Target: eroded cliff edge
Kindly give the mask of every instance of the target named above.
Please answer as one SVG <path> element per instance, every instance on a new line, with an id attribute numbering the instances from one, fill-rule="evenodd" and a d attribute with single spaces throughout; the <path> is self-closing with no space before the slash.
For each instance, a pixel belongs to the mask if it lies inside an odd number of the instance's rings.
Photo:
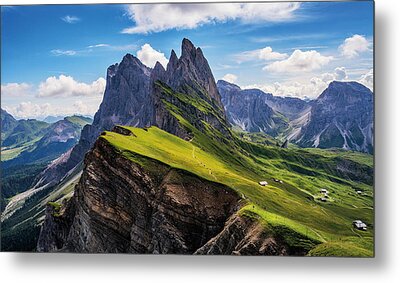
<path id="1" fill-rule="evenodd" d="M 74 196 L 60 207 L 50 204 L 46 212 L 46 219 L 41 232 L 37 249 L 42 252 L 53 252 L 60 251 L 94 253 L 212 254 L 236 254 L 269 255 L 306 254 L 306 250 L 292 251 L 283 240 L 267 232 L 257 220 L 239 213 L 240 209 L 245 203 L 235 191 L 221 184 L 209 181 L 183 170 L 172 168 L 158 161 L 135 154 L 133 162 L 104 139 L 100 137 L 85 158 L 85 167 L 81 178 L 75 189 Z"/>

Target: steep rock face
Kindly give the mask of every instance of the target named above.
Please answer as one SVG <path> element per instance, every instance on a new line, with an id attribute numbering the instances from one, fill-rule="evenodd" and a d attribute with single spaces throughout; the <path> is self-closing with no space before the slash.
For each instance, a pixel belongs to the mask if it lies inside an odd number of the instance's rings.
<path id="1" fill-rule="evenodd" d="M 194 46 L 192 42 L 185 38 L 182 43 L 181 57 L 178 59 L 174 51 L 171 52 L 170 60 L 167 67 L 167 72 L 165 82 L 172 88 L 177 91 L 186 91 L 187 86 L 197 91 L 199 96 L 208 101 L 212 104 L 222 108 L 221 100 L 212 72 L 206 59 L 203 54 L 201 48 Z M 199 85 L 202 89 L 199 90 Z"/>
<path id="2" fill-rule="evenodd" d="M 295 142 L 302 146 L 307 147 L 330 148 L 334 147 L 373 153 L 373 93 L 366 87 L 356 82 L 332 82 L 324 92 L 314 101 L 308 117 L 298 134 L 294 138 Z"/>
<path id="3" fill-rule="evenodd" d="M 266 98 L 265 103 L 274 110 L 282 114 L 290 120 L 296 119 L 308 111 L 310 108 L 309 102 L 293 97 L 283 97 L 268 95 Z"/>
<path id="4" fill-rule="evenodd" d="M 47 205 L 45 213 L 45 220 L 42 226 L 42 229 L 38 239 L 37 250 L 39 252 L 50 252 L 61 251 L 68 237 L 69 231 L 72 224 L 75 207 L 75 202 L 71 201 L 64 201 L 62 205 L 59 207 L 52 204 Z M 64 213 L 67 209 L 70 213 Z"/>
<path id="5" fill-rule="evenodd" d="M 143 160 L 144 167 L 123 157 L 101 137 L 85 158 L 85 169 L 72 199 L 61 216 L 48 213 L 45 224 L 42 229 L 38 249 L 42 251 L 66 250 L 76 252 L 100 252 L 157 253 L 173 253 L 192 254 L 222 230 L 228 217 L 240 208 L 239 197 L 234 191 L 222 185 L 205 180 L 181 170 L 177 170 L 150 159 Z M 68 219 L 73 219 L 72 224 Z"/>
<path id="6" fill-rule="evenodd" d="M 152 111 L 152 104 L 150 103 L 149 88 L 151 69 L 142 64 L 139 59 L 129 54 L 126 54 L 120 64 L 111 65 L 107 71 L 107 79 L 106 88 L 102 103 L 95 115 L 93 123 L 83 128 L 79 142 L 70 153 L 68 157 L 63 159 L 62 162 L 48 168 L 39 177 L 40 182 L 36 186 L 40 186 L 44 184 L 55 184 L 71 170 L 81 162 L 85 153 L 89 151 L 94 142 L 102 131 L 112 129 L 114 125 L 118 124 L 142 127 L 147 126 L 151 124 Z"/>
<path id="7" fill-rule="evenodd" d="M 223 185 L 203 179 L 186 171 L 172 168 L 160 162 L 143 156 L 133 155 L 128 159 L 104 139 L 99 138 L 94 147 L 86 156 L 84 171 L 73 196 L 69 201 L 64 201 L 61 206 L 50 204 L 47 208 L 45 221 L 40 234 L 37 250 L 43 252 L 121 253 L 186 254 L 208 255 L 212 254 L 225 255 L 304 255 L 317 243 L 310 242 L 310 246 L 288 243 L 279 227 L 275 232 L 273 227 L 268 228 L 256 218 L 241 213 L 240 209 L 245 203 L 234 190 Z M 115 131 L 123 135 L 132 133 L 116 126 Z"/>
<path id="8" fill-rule="evenodd" d="M 246 216 L 240 216 L 236 214 L 229 218 L 223 230 L 216 236 L 195 252 L 195 254 L 202 255 L 304 255 L 308 252 L 302 249 L 294 250 L 292 249 L 280 238 L 267 231 L 261 224 Z"/>
<path id="9" fill-rule="evenodd" d="M 210 68 L 200 48 L 196 48 L 189 40 L 184 39 L 182 43 L 182 53 L 179 60 L 173 50 L 166 70 L 158 63 L 152 70 L 141 63 L 139 59 L 129 54 L 124 57 L 121 63 L 110 66 L 107 71 L 107 82 L 104 97 L 99 109 L 95 115 L 93 124 L 84 127 L 79 142 L 63 162 L 48 168 L 38 178 L 39 182 L 36 187 L 46 184 L 55 184 L 82 161 L 85 153 L 89 150 L 100 133 L 105 130 L 110 130 L 116 125 L 125 125 L 139 127 L 155 125 L 168 132 L 184 138 L 190 138 L 190 134 L 180 126 L 178 121 L 165 106 L 165 101 L 181 109 L 183 113 L 191 113 L 185 117 L 198 128 L 202 131 L 204 124 L 200 121 L 205 121 L 227 136 L 231 133 L 226 125 L 225 115 L 215 81 Z M 165 89 L 161 88 L 158 82 L 162 82 L 169 89 L 204 101 L 217 110 L 213 115 L 199 111 L 195 105 L 190 105 L 172 97 L 165 96 Z"/>
<path id="10" fill-rule="evenodd" d="M 229 138 L 230 134 L 220 96 L 211 70 L 200 48 L 196 48 L 189 40 L 183 38 L 181 56 L 179 59 L 173 49 L 166 70 L 158 62 L 152 72 L 151 79 L 151 95 L 154 107 L 153 124 L 168 132 L 183 138 L 188 139 L 191 137 L 190 133 L 181 127 L 178 120 L 171 112 L 177 112 L 170 108 L 178 109 L 179 114 L 200 131 L 205 131 L 205 123 L 217 130 L 225 136 Z"/>
<path id="11" fill-rule="evenodd" d="M 288 123 L 283 115 L 273 110 L 265 101 L 271 101 L 272 94 L 268 94 L 256 89 L 243 90 L 238 86 L 219 79 L 217 85 L 222 97 L 222 102 L 224 106 L 230 123 L 239 127 L 243 130 L 250 132 L 263 132 L 273 136 L 276 136 L 287 129 Z"/>

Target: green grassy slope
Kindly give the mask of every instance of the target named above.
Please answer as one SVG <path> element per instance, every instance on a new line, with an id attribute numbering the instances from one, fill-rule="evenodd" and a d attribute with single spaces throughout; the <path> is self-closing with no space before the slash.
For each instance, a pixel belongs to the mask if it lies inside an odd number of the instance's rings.
<path id="1" fill-rule="evenodd" d="M 373 256 L 373 206 L 372 185 L 368 179 L 360 181 L 342 176 L 334 169 L 339 159 L 346 159 L 346 155 L 298 149 L 284 149 L 244 142 L 239 146 L 235 143 L 218 143 L 208 135 L 216 133 L 210 129 L 210 133 L 202 133 L 194 128 L 173 109 L 173 105 L 169 105 L 173 113 L 183 126 L 189 128 L 194 134 L 193 141 L 185 141 L 154 127 L 148 129 L 126 128 L 133 132 L 133 136 L 125 136 L 110 131 L 100 137 L 106 139 L 126 157 L 138 163 L 142 162 L 138 155 L 157 160 L 170 166 L 188 171 L 206 179 L 224 184 L 239 192 L 249 202 L 240 212 L 255 217 L 270 227 L 281 230 L 286 229 L 284 234 L 295 235 L 293 240 L 301 242 L 300 235 L 320 244 L 310 251 L 310 255 L 344 255 Z M 371 164 L 372 156 L 352 153 L 348 159 L 353 162 L 352 165 L 362 169 Z M 351 224 L 354 219 L 361 219 L 369 225 L 368 232 L 354 231 Z M 330 190 L 330 197 L 327 203 L 323 203 L 318 200 L 320 187 Z M 361 188 L 365 192 L 361 196 L 356 194 L 354 187 Z M 269 185 L 264 187 L 257 183 L 263 180 L 268 181 Z M 273 181 L 274 177 L 283 180 L 283 184 Z"/>

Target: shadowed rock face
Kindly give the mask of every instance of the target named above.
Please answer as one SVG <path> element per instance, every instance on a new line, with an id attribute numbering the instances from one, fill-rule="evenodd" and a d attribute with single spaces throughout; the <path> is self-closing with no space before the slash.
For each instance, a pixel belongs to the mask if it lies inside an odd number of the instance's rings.
<path id="1" fill-rule="evenodd" d="M 289 125 L 285 118 L 273 109 L 267 104 L 267 100 L 272 101 L 273 96 L 260 90 L 254 89 L 243 90 L 238 86 L 225 81 L 219 80 L 217 84 L 227 115 L 228 119 L 231 124 L 239 127 L 243 130 L 250 132 L 263 132 L 272 136 L 276 136 L 286 130 Z"/>
<path id="2" fill-rule="evenodd" d="M 305 147 L 311 147 L 328 148 L 335 147 L 372 153 L 373 151 L 373 93 L 366 87 L 356 82 L 332 82 L 324 92 L 313 102 L 308 122 L 302 126 L 301 132 L 295 138 L 296 143 Z"/>
<path id="3" fill-rule="evenodd" d="M 147 169 L 121 156 L 101 137 L 85 158 L 85 169 L 72 199 L 56 214 L 49 208 L 38 244 L 38 251 L 54 251 L 65 250 L 74 252 L 141 253 L 173 253 L 192 254 L 223 229 L 226 221 L 240 207 L 238 194 L 225 186 L 202 179 L 185 171 L 174 169 L 153 160 L 148 160 Z"/>
<path id="4" fill-rule="evenodd" d="M 219 116 L 201 114 L 196 108 L 189 105 L 185 105 L 176 100 L 166 100 L 191 115 L 186 117 L 191 122 L 198 122 L 195 126 L 202 130 L 203 125 L 200 121 L 205 121 L 227 135 L 229 134 L 221 101 L 212 72 L 200 48 L 196 48 L 189 40 L 185 39 L 182 42 L 182 54 L 179 60 L 173 50 L 166 71 L 159 62 L 151 69 L 142 64 L 139 59 L 129 54 L 125 55 L 121 63 L 110 66 L 107 71 L 107 82 L 104 97 L 99 109 L 95 115 L 92 125 L 87 125 L 83 128 L 79 142 L 70 153 L 68 158 L 64 158 L 62 162 L 55 164 L 42 173 L 38 178 L 39 182 L 36 187 L 46 184 L 55 184 L 84 159 L 85 153 L 89 151 L 96 139 L 103 130 L 110 130 L 116 125 L 125 125 L 139 127 L 154 125 L 168 132 L 184 138 L 188 138 L 188 133 L 180 127 L 178 121 L 165 108 L 161 100 L 165 98 L 161 89 L 155 83 L 162 82 L 174 91 L 185 93 L 191 93 L 216 108 Z"/>
<path id="5" fill-rule="evenodd" d="M 83 128 L 79 142 L 69 154 L 69 158 L 64 158 L 62 161 L 46 169 L 39 177 L 40 182 L 35 186 L 38 187 L 44 184 L 55 184 L 77 165 L 82 161 L 84 156 L 89 150 L 101 132 L 105 130 L 110 130 L 117 124 L 141 127 L 147 126 L 151 124 L 151 120 L 152 110 L 150 102 L 149 89 L 151 69 L 142 64 L 139 59 L 130 54 L 126 54 L 121 63 L 110 66 L 107 70 L 107 82 L 103 100 L 98 110 L 95 115 L 92 125 L 87 125 Z"/>
<path id="6" fill-rule="evenodd" d="M 230 133 L 219 93 L 211 70 L 200 48 L 196 48 L 189 40 L 183 38 L 181 56 L 179 60 L 174 50 L 172 50 L 166 71 L 160 64 L 157 63 L 151 74 L 151 94 L 154 107 L 153 124 L 166 131 L 173 134 L 186 139 L 190 138 L 190 134 L 180 127 L 178 121 L 165 106 L 165 101 L 179 109 L 184 118 L 201 131 L 205 131 L 203 122 L 205 122 L 221 132 L 224 136 L 229 137 Z M 214 109 L 213 113 L 206 113 L 198 109 L 195 105 L 185 102 L 173 95 L 168 95 L 166 90 L 168 90 L 188 96 L 200 103 L 205 103 Z"/>
<path id="7" fill-rule="evenodd" d="M 64 201 L 60 208 L 48 204 L 45 222 L 41 230 L 37 250 L 41 252 L 120 253 L 161 254 L 278 255 L 304 255 L 308 250 L 290 247 L 281 236 L 277 235 L 249 216 L 242 215 L 238 212 L 244 203 L 235 191 L 223 185 L 206 180 L 185 171 L 172 168 L 155 160 L 137 156 L 141 161 L 141 165 L 124 157 L 104 139 L 99 138 L 94 147 L 86 156 L 84 171 L 73 196 L 69 201 Z"/>

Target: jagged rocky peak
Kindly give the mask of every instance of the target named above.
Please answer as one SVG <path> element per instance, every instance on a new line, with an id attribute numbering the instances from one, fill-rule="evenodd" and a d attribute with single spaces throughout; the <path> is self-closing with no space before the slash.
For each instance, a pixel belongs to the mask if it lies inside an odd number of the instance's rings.
<path id="1" fill-rule="evenodd" d="M 221 91 L 221 89 L 229 91 L 240 91 L 241 89 L 238 85 L 228 82 L 224 80 L 218 80 L 217 82 L 217 86 L 220 91 Z"/>
<path id="2" fill-rule="evenodd" d="M 187 57 L 191 57 L 196 56 L 196 48 L 191 41 L 186 38 L 185 37 L 182 41 L 182 48 L 181 46 L 182 51 L 181 55 L 183 58 Z M 200 49 L 199 47 L 198 49 Z"/>
<path id="3" fill-rule="evenodd" d="M 178 64 L 178 60 L 179 60 L 174 50 L 172 48 L 170 57 L 167 67 L 167 71 L 171 71 L 170 72 L 176 69 Z"/>
<path id="4" fill-rule="evenodd" d="M 373 94 L 370 89 L 359 83 L 355 82 L 341 82 L 335 81 L 330 84 L 316 100 L 312 104 L 309 118 L 309 122 L 304 125 L 294 140 L 300 145 L 306 147 L 330 148 L 335 147 L 372 153 L 373 149 Z"/>
<path id="5" fill-rule="evenodd" d="M 372 93 L 370 89 L 363 85 L 357 82 L 351 81 L 353 82 L 346 82 L 334 81 L 329 84 L 328 88 L 323 91 L 321 95 L 317 99 L 317 101 L 328 99 L 333 99 L 337 103 L 343 102 L 350 103 L 354 103 L 354 99 L 361 99 L 368 98 L 368 96 L 372 97 Z"/>
<path id="6" fill-rule="evenodd" d="M 150 68 L 146 66 L 135 56 L 131 54 L 127 53 L 123 58 L 120 64 L 119 63 L 120 68 L 135 67 L 137 67 L 141 69 L 145 72 L 149 74 L 150 74 L 151 68 Z"/>
<path id="7" fill-rule="evenodd" d="M 182 42 L 181 51 L 181 55 L 179 60 L 174 50 L 171 51 L 171 55 L 167 66 L 166 75 L 164 82 L 177 91 L 187 91 L 188 86 L 197 92 L 201 98 L 205 99 L 222 109 L 223 107 L 221 102 L 221 98 L 218 91 L 215 80 L 208 62 L 204 56 L 202 50 L 198 47 L 196 48 L 190 40 L 184 38 Z M 201 91 L 198 87 L 198 86 L 202 87 Z"/>
<path id="8" fill-rule="evenodd" d="M 288 127 L 288 124 L 283 117 L 267 104 L 267 102 L 272 95 L 257 89 L 246 89 L 242 90 L 239 86 L 219 79 L 217 85 L 222 98 L 222 102 L 227 113 L 228 120 L 232 125 L 236 126 L 245 131 L 254 132 L 263 132 L 273 136 L 277 136 L 282 131 Z"/>
<path id="9" fill-rule="evenodd" d="M 52 182 L 58 182 L 62 178 L 82 160 L 102 131 L 107 130 L 111 130 L 116 124 L 140 127 L 149 126 L 152 120 L 152 106 L 149 91 L 151 69 L 146 66 L 137 58 L 130 54 L 126 54 L 120 62 L 112 65 L 107 69 L 107 78 L 106 87 L 102 102 L 94 117 L 92 125 L 86 125 L 82 131 L 79 142 L 73 149 L 70 154 L 69 158 L 64 159 L 62 163 L 58 164 L 41 173 L 42 177 L 37 186 Z"/>
<path id="10" fill-rule="evenodd" d="M 165 81 L 165 74 L 166 70 L 164 68 L 161 64 L 161 63 L 157 61 L 151 73 L 151 82 L 153 83 L 157 80 Z"/>

